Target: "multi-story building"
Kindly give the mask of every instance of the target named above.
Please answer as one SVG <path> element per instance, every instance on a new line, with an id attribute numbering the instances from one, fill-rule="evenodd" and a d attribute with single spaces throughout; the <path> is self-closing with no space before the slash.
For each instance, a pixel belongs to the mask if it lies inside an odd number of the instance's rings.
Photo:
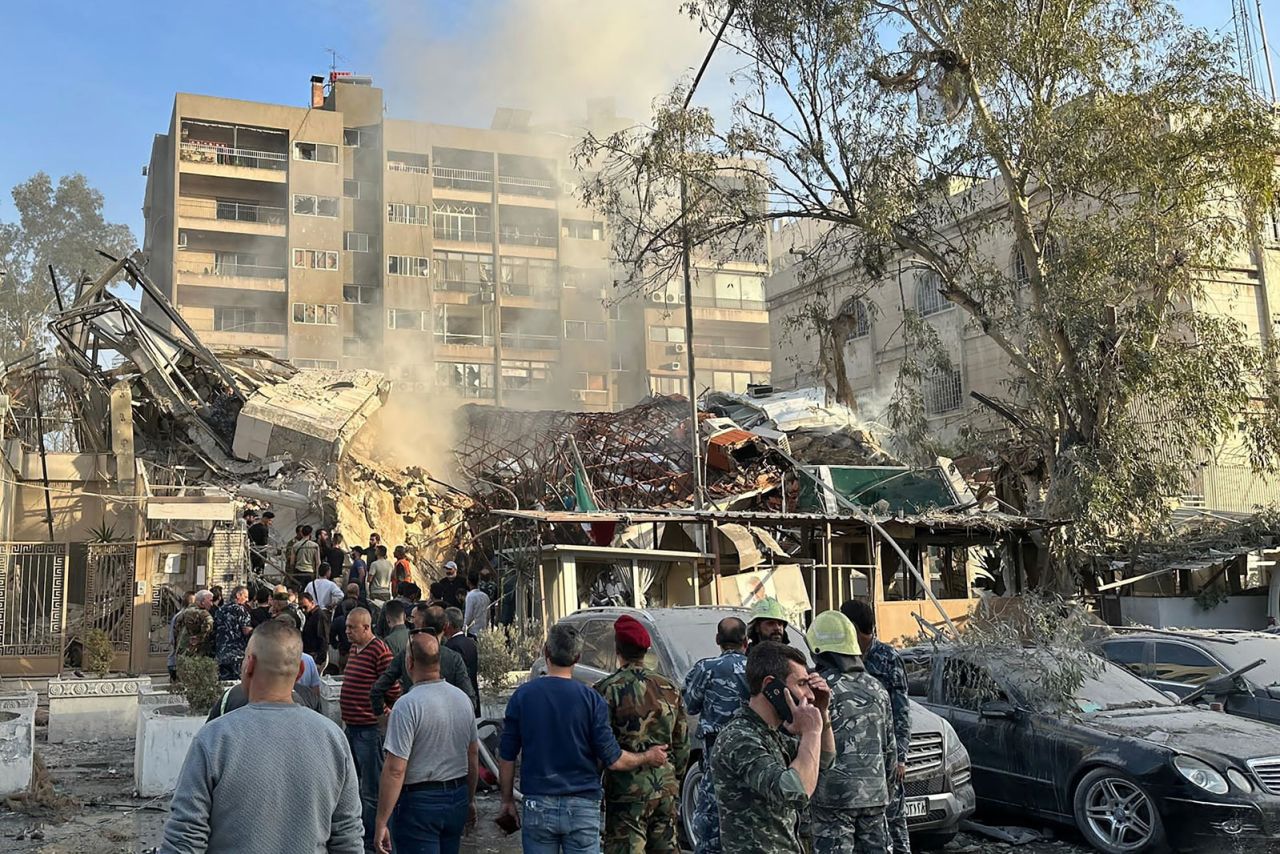
<path id="1" fill-rule="evenodd" d="M 936 276 L 905 255 L 890 260 L 883 279 L 868 283 L 858 269 L 838 266 L 819 276 L 801 275 L 802 265 L 786 263 L 816 241 L 817 234 L 808 224 L 793 224 L 773 231 L 774 271 L 766 282 L 773 347 L 773 385 L 781 390 L 828 384 L 831 358 L 825 359 L 811 325 L 794 319 L 820 309 L 829 318 L 844 315 L 846 334 L 841 353 L 849 388 L 867 420 L 883 419 L 903 362 L 913 344 L 905 335 L 904 312 L 907 308 L 933 327 L 952 367 L 922 377 L 920 394 L 930 433 L 939 440 L 955 439 L 963 426 L 982 430 L 1006 424 L 970 397 L 971 390 L 997 398 L 1005 396 L 1014 370 L 1007 356 L 968 314 L 942 296 Z M 1240 247 L 1228 265 L 1203 282 L 1204 297 L 1198 308 L 1237 320 L 1249 340 L 1265 342 L 1274 338 L 1280 315 L 1272 316 L 1269 282 L 1280 282 L 1280 226 L 1272 225 L 1257 246 Z M 1238 438 L 1208 452 L 1190 466 L 1187 494 L 1175 497 L 1185 506 L 1246 513 L 1280 502 L 1280 481 L 1255 475 Z M 978 252 L 994 266 L 1004 266 L 1016 282 L 1027 276 L 1011 234 L 984 234 Z"/>
<path id="2" fill-rule="evenodd" d="M 575 199 L 576 174 L 569 163 L 575 134 L 530 127 L 528 113 L 501 108 L 489 130 L 384 118 L 382 93 L 369 79 L 338 74 L 312 80 L 311 106 L 293 107 L 187 94 L 177 94 L 168 134 L 156 135 L 148 169 L 144 241 L 149 274 L 208 344 L 260 348 L 304 367 L 377 367 L 402 389 L 516 406 L 608 410 L 633 403 L 652 392 L 684 391 L 687 353 L 681 293 L 616 301 L 605 225 Z M 762 282 L 768 266 L 750 263 L 700 272 L 695 290 L 697 386 L 744 390 L 747 381 L 768 381 L 769 341 Z M 607 132 L 622 126 L 608 102 L 592 102 L 587 125 Z"/>

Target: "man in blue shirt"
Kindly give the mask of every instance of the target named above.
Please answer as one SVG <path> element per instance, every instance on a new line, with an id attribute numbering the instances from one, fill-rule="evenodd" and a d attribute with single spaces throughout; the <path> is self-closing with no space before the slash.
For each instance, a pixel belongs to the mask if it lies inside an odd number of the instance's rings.
<path id="1" fill-rule="evenodd" d="M 507 705 L 499 755 L 502 806 L 500 816 L 519 820 L 514 800 L 515 760 L 521 756 L 521 788 L 523 795 L 522 847 L 525 854 L 597 854 L 600 850 L 601 785 L 600 768 L 624 772 L 646 766 L 655 767 L 667 763 L 668 745 L 653 745 L 641 754 L 620 749 L 610 727 L 608 707 L 603 698 L 588 686 L 573 679 L 573 668 L 582 653 L 582 641 L 576 628 L 561 622 L 550 629 L 544 649 L 547 675 L 519 686 Z"/>

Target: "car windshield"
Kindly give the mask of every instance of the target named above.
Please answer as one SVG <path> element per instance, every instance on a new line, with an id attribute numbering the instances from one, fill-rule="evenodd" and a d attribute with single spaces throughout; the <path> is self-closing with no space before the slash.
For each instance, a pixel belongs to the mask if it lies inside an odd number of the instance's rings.
<path id="1" fill-rule="evenodd" d="M 1245 667 L 1260 659 L 1265 662 L 1244 674 L 1244 678 L 1255 684 L 1267 687 L 1280 686 L 1280 636 L 1274 638 L 1268 637 L 1240 639 L 1235 644 L 1217 643 L 1204 644 L 1202 647 L 1215 654 L 1232 670 Z"/>
<path id="2" fill-rule="evenodd" d="M 662 638 L 662 643 L 671 659 L 674 670 L 672 677 L 680 685 L 694 663 L 702 659 L 719 655 L 721 651 L 715 642 L 716 626 L 721 619 L 732 613 L 692 609 L 688 611 L 677 611 L 675 616 L 659 618 L 657 628 Z M 809 657 L 807 644 L 802 634 L 788 626 L 788 637 L 790 644 L 800 649 Z"/>
<path id="3" fill-rule="evenodd" d="M 1170 698 L 1123 668 L 1097 656 L 1057 655 L 1047 649 L 1026 652 L 1021 666 L 1007 668 L 1006 676 L 1015 693 L 1026 703 L 1038 708 L 1048 708 L 1065 704 L 1074 711 L 1089 713 L 1136 708 L 1167 707 L 1177 705 Z"/>

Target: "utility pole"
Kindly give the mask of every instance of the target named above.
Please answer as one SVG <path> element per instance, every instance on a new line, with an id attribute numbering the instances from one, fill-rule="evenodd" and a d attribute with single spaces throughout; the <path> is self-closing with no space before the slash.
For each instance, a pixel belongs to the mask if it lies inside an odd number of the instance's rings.
<path id="1" fill-rule="evenodd" d="M 1265 24 L 1262 7 L 1261 0 L 1255 0 L 1255 4 L 1260 36 L 1260 44 L 1265 63 L 1271 103 L 1275 104 L 1277 99 L 1276 94 L 1276 86 L 1269 49 Z"/>

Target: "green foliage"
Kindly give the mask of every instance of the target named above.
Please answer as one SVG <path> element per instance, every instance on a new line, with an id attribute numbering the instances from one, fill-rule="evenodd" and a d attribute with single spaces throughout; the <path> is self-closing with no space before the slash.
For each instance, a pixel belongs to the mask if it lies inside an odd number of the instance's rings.
<path id="1" fill-rule="evenodd" d="M 511 672 L 528 670 L 541 652 L 541 630 L 534 623 L 523 637 L 515 625 L 496 626 L 477 635 L 478 676 L 482 687 L 495 694 L 511 686 Z"/>
<path id="2" fill-rule="evenodd" d="M 176 669 L 180 682 L 170 689 L 188 699 L 189 714 L 197 716 L 207 715 L 215 702 L 219 699 L 221 692 L 218 677 L 218 665 L 213 659 L 202 655 L 178 655 Z"/>
<path id="3" fill-rule="evenodd" d="M 65 175 L 55 184 L 47 174 L 39 172 L 11 190 L 18 217 L 17 223 L 0 223 L 0 266 L 7 272 L 0 287 L 0 360 L 8 361 L 21 352 L 32 349 L 42 341 L 50 312 L 57 309 L 48 270 L 51 264 L 58 277 L 64 303 L 69 303 L 75 292 L 75 285 L 84 271 L 97 271 L 105 264 L 97 249 L 119 258 L 135 249 L 135 241 L 127 226 L 105 221 L 102 210 L 103 196 L 80 174 Z"/>
<path id="4" fill-rule="evenodd" d="M 86 632 L 82 641 L 83 665 L 88 672 L 93 673 L 100 677 L 106 677 L 110 671 L 115 657 L 115 651 L 109 636 L 105 631 L 99 628 L 94 628 Z"/>
<path id="5" fill-rule="evenodd" d="M 119 534 L 114 524 L 109 525 L 103 516 L 102 522 L 97 526 L 89 530 L 89 542 L 94 543 L 108 543 L 124 541 L 126 538 Z"/>
<path id="6" fill-rule="evenodd" d="M 830 362 L 828 337 L 845 294 L 870 294 L 893 312 L 876 336 L 880 347 L 902 353 L 887 412 L 902 441 L 926 450 L 931 442 L 921 389 L 956 356 L 912 297 L 923 284 L 935 288 L 1010 369 L 1007 386 L 979 389 L 1011 412 L 1007 438 L 1034 457 L 1027 469 L 1045 472 L 1043 512 L 1075 523 L 1053 529 L 1054 588 L 1069 591 L 1085 558 L 1116 538 L 1142 537 L 1161 524 L 1197 462 L 1235 441 L 1255 467 L 1274 470 L 1280 460 L 1280 375 L 1275 352 L 1214 308 L 1252 252 L 1276 192 L 1280 131 L 1269 107 L 1239 80 L 1230 44 L 1185 22 L 1164 0 L 1045 0 L 1035 3 L 790 0 L 686 0 L 681 6 L 714 33 L 731 8 L 720 62 L 733 68 L 734 109 L 727 121 L 717 122 L 706 109 L 682 110 L 683 89 L 659 100 L 648 126 L 584 140 L 577 163 L 592 174 L 580 195 L 611 222 L 614 252 L 628 273 L 623 289 L 650 291 L 677 277 L 685 233 L 702 267 L 739 257 L 731 238 L 783 221 L 805 232 L 803 257 L 796 264 L 798 314 L 787 335 L 822 340 L 821 365 Z"/>

